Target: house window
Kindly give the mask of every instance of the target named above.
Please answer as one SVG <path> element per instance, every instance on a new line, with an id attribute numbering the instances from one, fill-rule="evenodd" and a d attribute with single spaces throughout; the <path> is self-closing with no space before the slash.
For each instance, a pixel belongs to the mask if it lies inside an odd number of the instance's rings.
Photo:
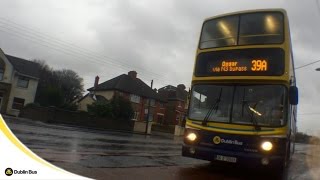
<path id="1" fill-rule="evenodd" d="M 0 80 L 3 80 L 4 73 L 4 69 L 0 69 Z"/>
<path id="2" fill-rule="evenodd" d="M 159 103 L 159 107 L 162 108 L 164 107 L 163 103 Z"/>
<path id="3" fill-rule="evenodd" d="M 138 120 L 139 116 L 139 112 L 134 112 L 132 119 L 133 120 Z"/>
<path id="4" fill-rule="evenodd" d="M 130 97 L 130 101 L 136 103 L 140 103 L 140 96 L 135 95 L 131 94 Z"/>
<path id="5" fill-rule="evenodd" d="M 14 97 L 12 107 L 12 109 L 21 110 L 24 106 L 25 99 L 19 98 Z"/>
<path id="6" fill-rule="evenodd" d="M 17 85 L 18 87 L 27 88 L 28 88 L 29 80 L 29 78 L 23 76 L 19 76 L 18 78 Z"/>

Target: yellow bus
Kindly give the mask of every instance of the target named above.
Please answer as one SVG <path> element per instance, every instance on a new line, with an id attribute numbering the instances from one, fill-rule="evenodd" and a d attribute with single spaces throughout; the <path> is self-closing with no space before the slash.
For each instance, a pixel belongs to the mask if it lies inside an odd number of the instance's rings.
<path id="1" fill-rule="evenodd" d="M 203 24 L 197 50 L 191 86 L 189 108 L 186 123 L 186 128 L 182 152 L 183 156 L 218 162 L 243 163 L 257 167 L 269 167 L 282 171 L 287 165 L 294 151 L 294 143 L 296 128 L 296 107 L 298 103 L 298 91 L 296 84 L 288 18 L 284 9 L 265 9 L 263 10 L 252 10 L 227 14 L 206 19 Z"/>

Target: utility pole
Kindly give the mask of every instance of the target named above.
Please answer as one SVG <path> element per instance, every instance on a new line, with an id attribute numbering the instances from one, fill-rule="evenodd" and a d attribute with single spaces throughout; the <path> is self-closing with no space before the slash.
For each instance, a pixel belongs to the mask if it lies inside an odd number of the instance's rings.
<path id="1" fill-rule="evenodd" d="M 150 100 L 151 100 L 149 97 L 148 102 L 148 107 L 147 118 L 145 134 L 147 135 L 148 133 L 149 122 L 150 108 Z M 153 89 L 153 80 L 151 80 L 151 88 L 153 91 L 152 87 Z"/>

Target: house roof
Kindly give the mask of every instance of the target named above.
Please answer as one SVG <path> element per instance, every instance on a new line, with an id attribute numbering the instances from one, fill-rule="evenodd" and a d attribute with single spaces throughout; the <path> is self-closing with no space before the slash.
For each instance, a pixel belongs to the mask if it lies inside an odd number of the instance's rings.
<path id="1" fill-rule="evenodd" d="M 185 101 L 187 100 L 188 92 L 186 90 L 179 88 L 176 87 L 171 85 L 167 85 L 167 86 L 160 88 L 158 91 L 160 95 L 168 100 L 178 100 Z"/>
<path id="2" fill-rule="evenodd" d="M 160 101 L 166 101 L 160 96 L 157 93 L 141 80 L 138 78 L 134 78 L 128 75 L 124 74 L 121 75 L 100 84 L 95 88 L 93 87 L 89 88 L 88 91 L 98 91 L 113 90 L 117 90 L 119 91 L 137 95 L 148 98 L 159 100 Z"/>
<path id="3" fill-rule="evenodd" d="M 24 75 L 30 76 L 35 78 L 39 78 L 40 76 L 40 68 L 39 64 L 34 62 L 23 59 L 9 55 L 5 54 L 5 55 L 10 62 L 13 66 L 14 69 L 20 73 Z"/>

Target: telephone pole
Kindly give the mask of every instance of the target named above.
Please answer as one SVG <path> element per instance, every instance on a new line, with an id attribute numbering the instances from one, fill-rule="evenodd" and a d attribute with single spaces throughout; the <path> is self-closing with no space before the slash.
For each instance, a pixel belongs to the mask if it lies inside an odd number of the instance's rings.
<path id="1" fill-rule="evenodd" d="M 151 100 L 149 97 L 148 102 L 148 110 L 147 114 L 146 127 L 145 133 L 147 136 L 148 132 L 149 122 L 150 108 L 150 100 Z M 153 80 L 151 80 L 151 88 L 153 91 L 152 87 L 153 89 Z"/>

